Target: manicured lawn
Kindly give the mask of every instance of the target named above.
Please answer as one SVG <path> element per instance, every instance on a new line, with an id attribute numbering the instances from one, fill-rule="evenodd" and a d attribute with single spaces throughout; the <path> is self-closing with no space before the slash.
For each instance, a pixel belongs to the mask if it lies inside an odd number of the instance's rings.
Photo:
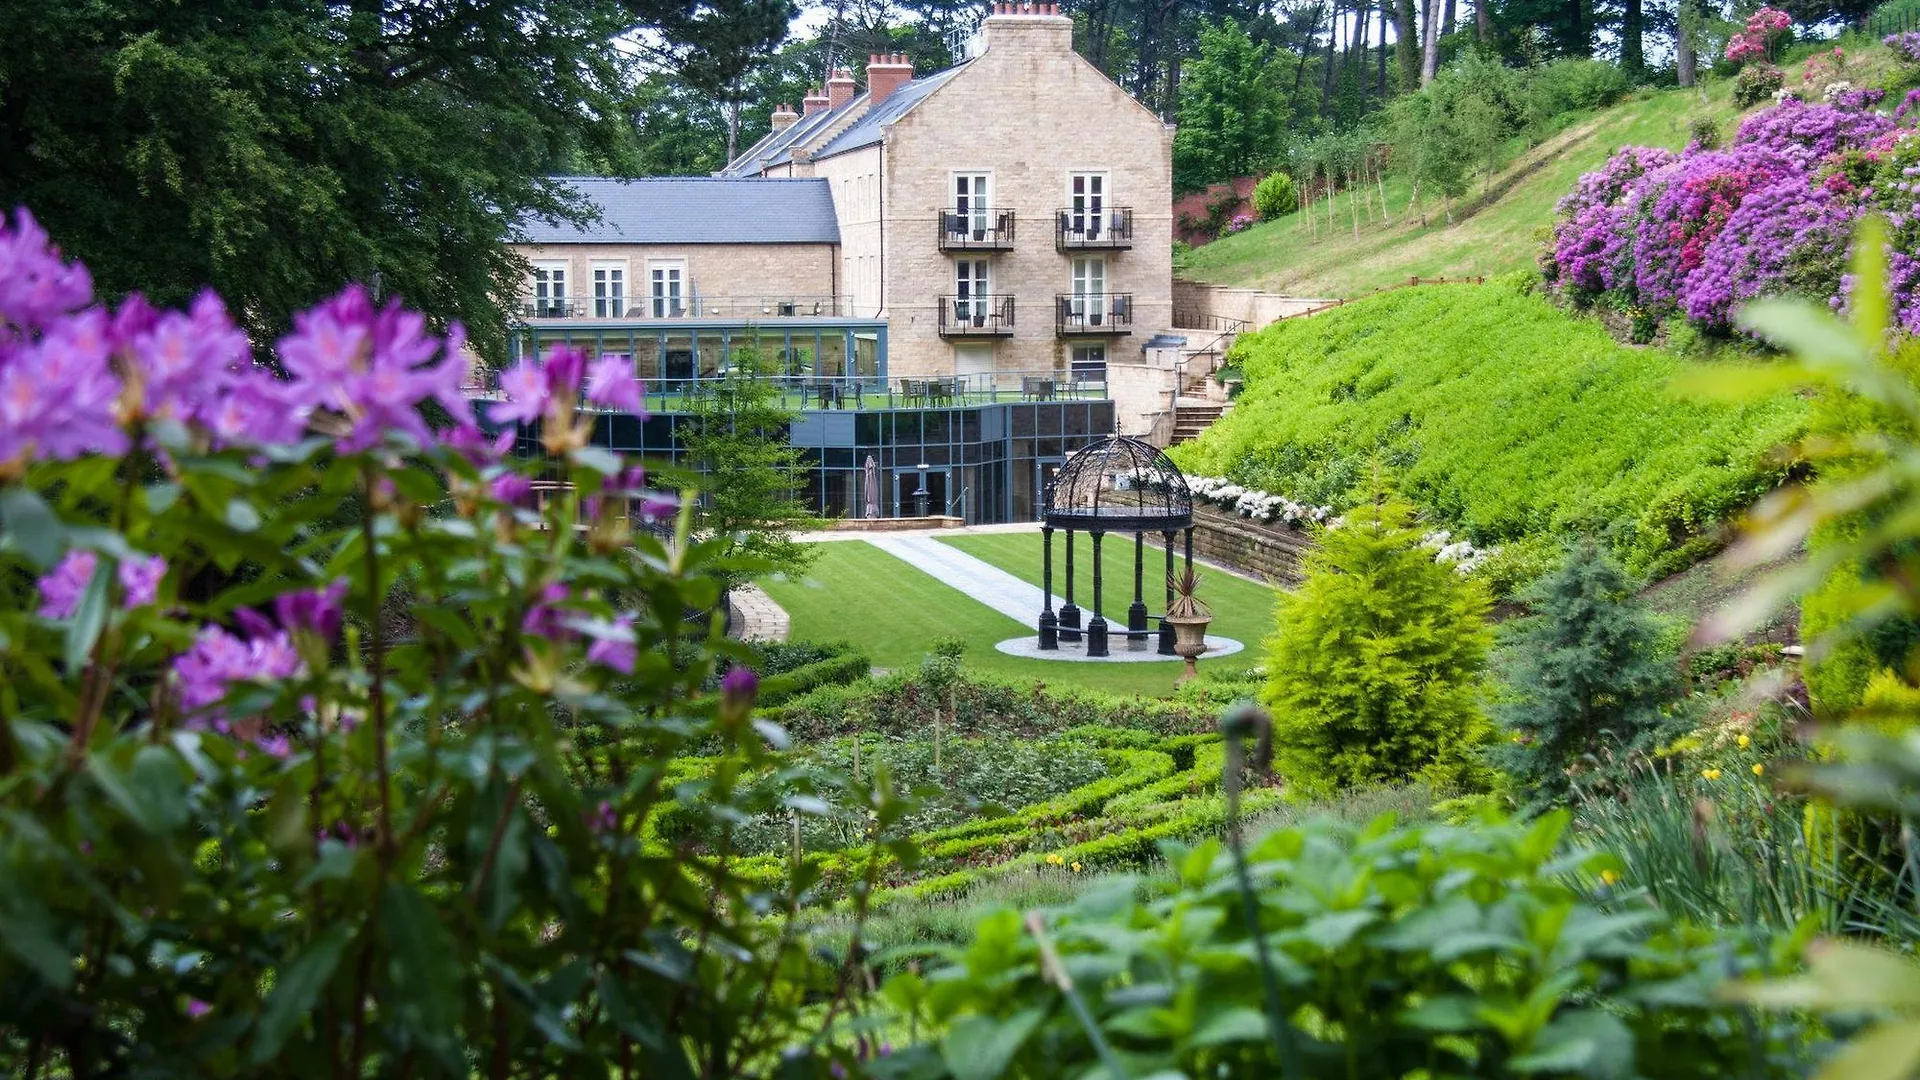
<path id="1" fill-rule="evenodd" d="M 1275 593 L 1269 586 L 1198 565 L 1199 595 L 1215 612 L 1209 633 L 1242 641 L 1248 650 L 1222 661 L 1246 668 L 1261 663 L 1261 645 L 1275 628 Z M 942 536 L 939 540 L 1038 586 L 1043 578 L 1041 534 L 1035 532 Z M 1123 627 L 1132 596 L 1133 537 L 1108 536 L 1102 547 L 1104 615 Z M 1148 612 L 1158 614 L 1165 604 L 1164 552 L 1150 539 L 1146 546 L 1143 591 Z M 1075 602 L 1091 616 L 1092 541 L 1084 532 L 1075 538 Z M 1057 606 L 1065 585 L 1065 536 L 1055 535 L 1054 585 Z M 1176 569 L 1183 565 L 1176 547 Z"/>
<path id="2" fill-rule="evenodd" d="M 1028 628 L 862 540 L 822 542 L 816 562 L 800 580 L 772 577 L 759 583 L 792 617 L 792 639 L 851 640 L 869 651 L 877 668 L 900 669 L 919 665 L 937 638 L 956 634 L 968 642 L 966 664 L 975 670 L 1047 684 L 1080 686 L 1116 693 L 1166 697 L 1172 690 L 1180 662 L 1099 664 L 1035 660 L 1008 656 L 993 649 L 996 642 L 1028 632 Z M 1018 559 L 1030 552 L 1038 575 L 1038 533 L 964 538 L 1018 541 L 1030 546 L 1010 545 L 1005 566 L 1015 572 Z M 1272 627 L 1268 601 L 1268 625 L 1249 638 L 1228 630 L 1220 631 L 1248 642 L 1250 651 L 1221 661 L 1241 668 L 1258 662 L 1258 643 Z M 1117 615 L 1122 625 L 1131 587 L 1129 560 L 1125 598 L 1107 612 L 1111 622 Z M 1205 596 L 1225 575 L 1212 574 L 1202 582 Z M 1253 594 L 1261 593 L 1261 586 L 1238 582 Z M 994 556 L 973 552 L 993 563 Z"/>

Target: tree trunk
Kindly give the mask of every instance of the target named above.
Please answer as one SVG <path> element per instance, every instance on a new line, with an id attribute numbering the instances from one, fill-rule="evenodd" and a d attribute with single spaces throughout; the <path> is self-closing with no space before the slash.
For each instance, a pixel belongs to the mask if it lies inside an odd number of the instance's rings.
<path id="1" fill-rule="evenodd" d="M 1493 39 L 1493 28 L 1489 4 L 1491 0 L 1474 0 L 1476 31 L 1476 40 L 1482 44 L 1490 44 Z"/>
<path id="2" fill-rule="evenodd" d="M 1297 102 L 1302 84 L 1305 66 L 1312 51 L 1312 34 L 1300 50 L 1293 85 L 1293 92 L 1291 101 Z M 1327 10 L 1324 4 L 1317 9 L 1313 32 L 1317 34 L 1320 24 L 1320 14 Z"/>
<path id="3" fill-rule="evenodd" d="M 1377 51 L 1377 96 L 1384 101 L 1389 95 L 1387 58 L 1388 54 L 1387 29 L 1390 18 L 1390 10 L 1391 0 L 1380 0 L 1378 8 L 1378 33 L 1379 47 Z"/>
<path id="4" fill-rule="evenodd" d="M 1340 15 L 1340 8 L 1337 0 L 1333 6 L 1333 14 L 1329 27 L 1329 32 L 1323 60 L 1321 113 L 1323 117 L 1330 116 L 1333 94 L 1336 81 L 1336 47 Z"/>
<path id="5" fill-rule="evenodd" d="M 1630 80 L 1639 81 L 1644 73 L 1643 16 L 1643 0 L 1625 0 L 1622 23 L 1621 54 L 1621 67 Z"/>
<path id="6" fill-rule="evenodd" d="M 1457 0 L 1445 0 L 1443 28 L 1442 35 L 1452 35 L 1456 30 L 1456 18 Z"/>
<path id="7" fill-rule="evenodd" d="M 1680 87 L 1693 87 L 1697 82 L 1696 58 L 1691 35 L 1691 29 L 1688 9 L 1690 5 L 1683 0 L 1680 7 L 1675 47 L 1677 62 L 1677 82 Z"/>
<path id="8" fill-rule="evenodd" d="M 726 157 L 726 161 L 730 163 L 734 161 L 738 154 L 738 139 L 740 124 L 741 103 L 737 99 L 728 103 L 728 123 Z"/>
<path id="9" fill-rule="evenodd" d="M 1424 0 L 1423 7 L 1422 36 L 1422 58 L 1420 84 L 1423 88 L 1430 84 L 1437 75 L 1438 67 L 1438 38 L 1437 29 L 1439 0 Z"/>
<path id="10" fill-rule="evenodd" d="M 1396 0 L 1395 17 L 1396 44 L 1395 48 L 1396 60 L 1399 70 L 1399 89 L 1403 92 L 1410 92 L 1418 87 L 1420 65 L 1418 37 L 1413 10 L 1413 0 Z"/>
<path id="11" fill-rule="evenodd" d="M 1588 19 L 1587 4 L 1588 0 L 1567 0 L 1566 15 L 1570 29 L 1569 53 L 1574 56 L 1589 57 L 1592 53 L 1592 36 Z"/>

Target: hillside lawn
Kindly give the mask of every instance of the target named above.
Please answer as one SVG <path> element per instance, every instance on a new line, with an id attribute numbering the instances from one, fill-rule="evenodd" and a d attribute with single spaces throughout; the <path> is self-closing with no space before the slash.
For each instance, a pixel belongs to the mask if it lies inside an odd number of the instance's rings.
<path id="1" fill-rule="evenodd" d="M 954 634 L 967 641 L 965 664 L 973 670 L 1046 684 L 1086 687 L 1111 693 L 1169 697 L 1180 669 L 1180 661 L 1101 664 L 1016 658 L 996 651 L 995 643 L 1031 630 L 864 540 L 820 542 L 816 560 L 801 579 L 770 575 L 757 583 L 790 614 L 792 640 L 851 641 L 868 652 L 877 668 L 895 670 L 919 666 L 937 639 Z M 1238 587 L 1226 586 L 1227 574 L 1208 574 L 1203 582 L 1224 625 L 1248 628 L 1251 637 L 1233 632 L 1249 649 L 1219 662 L 1241 668 L 1259 663 L 1261 642 L 1272 629 L 1272 598 L 1265 586 L 1233 578 Z M 1129 552 L 1124 597 L 1117 586 L 1107 614 L 1124 628 L 1125 608 L 1131 597 L 1131 564 Z M 1037 583 L 1039 560 L 1038 533 L 976 537 L 1029 543 Z M 1019 558 L 1018 545 L 1009 545 L 1005 557 Z M 1090 578 L 1087 595 L 1075 597 L 1090 607 Z M 996 559 L 980 552 L 972 552 L 992 563 Z"/>
<path id="2" fill-rule="evenodd" d="M 1307 297 L 1351 298 L 1410 279 L 1486 277 L 1533 268 L 1556 205 L 1582 174 L 1599 168 L 1612 153 L 1630 144 L 1682 149 L 1696 119 L 1716 122 L 1724 145 L 1735 136 L 1741 114 L 1731 101 L 1732 80 L 1724 77 L 1687 89 L 1641 90 L 1605 110 L 1561 119 L 1567 125 L 1532 148 L 1516 140 L 1513 160 L 1489 181 L 1481 174 L 1472 179 L 1464 198 L 1454 200 L 1454 222 L 1449 226 L 1438 198 L 1422 199 L 1422 209 L 1409 216 L 1410 184 L 1390 177 L 1385 184 L 1385 200 L 1392 226 L 1381 225 L 1376 193 L 1372 225 L 1363 206 L 1359 236 L 1353 233 L 1353 211 L 1344 192 L 1337 197 L 1330 233 L 1325 199 L 1316 204 L 1319 215 L 1318 238 L 1306 229 L 1298 212 L 1194 249 L 1175 276 L 1185 279 Z M 1889 51 L 1868 38 L 1850 37 L 1840 42 L 1858 65 L 1855 85 L 1874 85 L 1892 63 Z M 1798 84 L 1801 57 L 1816 48 L 1832 48 L 1832 41 L 1799 46 L 1784 59 L 1790 86 Z"/>
<path id="3" fill-rule="evenodd" d="M 1703 369 L 1661 349 L 1618 344 L 1596 320 L 1572 317 L 1532 291 L 1502 285 L 1431 285 L 1378 294 L 1310 318 L 1287 320 L 1242 338 L 1233 349 L 1247 383 L 1234 411 L 1170 455 L 1190 475 L 1221 475 L 1305 502 L 1349 505 L 1351 492 L 1376 462 L 1392 474 L 1435 525 L 1463 532 L 1478 545 L 1512 545 L 1510 570 L 1523 580 L 1556 560 L 1559 543 L 1579 533 L 1604 538 L 1637 574 L 1659 576 L 1683 568 L 1720 547 L 1725 523 L 1784 478 L 1788 469 L 1772 455 L 1806 431 L 1807 403 L 1789 392 L 1742 404 L 1690 399 L 1672 389 L 1676 374 Z"/>

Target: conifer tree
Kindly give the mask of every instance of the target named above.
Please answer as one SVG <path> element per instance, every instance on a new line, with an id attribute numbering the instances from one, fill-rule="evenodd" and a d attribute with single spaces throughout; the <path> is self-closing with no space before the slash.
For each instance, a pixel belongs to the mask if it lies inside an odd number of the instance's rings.
<path id="1" fill-rule="evenodd" d="M 1502 677 L 1507 691 L 1495 712 L 1512 743 L 1500 756 L 1522 790 L 1541 796 L 1565 791 L 1569 770 L 1614 745 L 1625 747 L 1658 719 L 1660 706 L 1675 689 L 1674 671 L 1659 655 L 1656 627 L 1626 574 L 1597 543 L 1584 539 L 1570 550 L 1563 564 L 1522 595 L 1535 614 L 1511 624 L 1503 644 Z"/>
<path id="2" fill-rule="evenodd" d="M 1482 584 L 1434 561 L 1412 524 L 1413 511 L 1376 470 L 1368 499 L 1322 535 L 1320 545 L 1305 561 L 1305 578 L 1296 592 L 1281 599 L 1278 634 L 1271 640 L 1263 699 L 1274 715 L 1275 764 L 1292 792 L 1312 796 L 1355 785 L 1421 780 L 1443 790 L 1477 787 L 1485 775 L 1480 749 L 1491 730 L 1482 710 L 1483 669 L 1493 639 L 1486 619 L 1491 602 Z"/>

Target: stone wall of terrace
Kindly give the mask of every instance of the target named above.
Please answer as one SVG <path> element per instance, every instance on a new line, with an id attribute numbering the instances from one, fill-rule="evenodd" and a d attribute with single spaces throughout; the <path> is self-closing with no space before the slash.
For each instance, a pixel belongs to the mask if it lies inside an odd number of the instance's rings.
<path id="1" fill-rule="evenodd" d="M 1314 545 L 1308 530 L 1281 524 L 1261 524 L 1235 514 L 1197 505 L 1193 510 L 1195 554 L 1249 574 L 1292 587 L 1301 580 L 1300 563 Z"/>

